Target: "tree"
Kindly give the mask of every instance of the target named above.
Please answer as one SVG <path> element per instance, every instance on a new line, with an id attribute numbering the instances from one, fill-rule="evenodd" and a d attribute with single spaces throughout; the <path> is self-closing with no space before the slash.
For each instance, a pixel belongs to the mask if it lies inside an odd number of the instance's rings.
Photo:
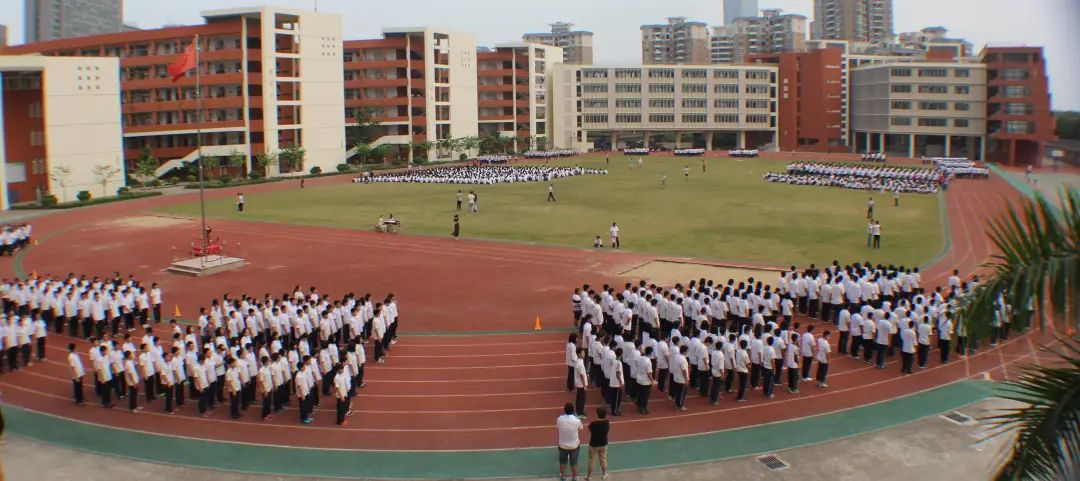
<path id="1" fill-rule="evenodd" d="M 358 142 L 371 143 L 375 141 L 379 136 L 380 130 L 380 124 L 374 120 L 374 109 L 370 107 L 358 109 L 354 119 L 357 125 L 346 127 L 346 145 L 354 145 Z"/>
<path id="2" fill-rule="evenodd" d="M 147 146 L 140 149 L 139 157 L 135 161 L 133 171 L 134 176 L 141 182 L 145 182 L 152 179 L 156 178 L 156 172 L 160 165 L 158 159 L 154 156 L 151 148 Z"/>
<path id="3" fill-rule="evenodd" d="M 426 162 L 427 160 L 428 153 L 433 146 L 432 142 L 428 141 L 423 141 L 419 142 L 413 143 L 410 145 L 414 152 L 414 162 L 419 163 Z"/>
<path id="4" fill-rule="evenodd" d="M 65 201 L 67 200 L 66 187 L 66 182 L 72 173 L 72 169 L 68 166 L 55 166 L 50 171 L 50 179 L 60 185 L 63 197 Z"/>
<path id="5" fill-rule="evenodd" d="M 456 139 L 449 137 L 445 137 L 447 138 L 437 139 L 435 144 L 438 151 L 437 157 L 443 157 L 443 154 L 448 152 L 452 155 L 454 147 L 456 143 Z"/>
<path id="6" fill-rule="evenodd" d="M 373 148 L 370 144 L 366 142 L 361 140 L 356 142 L 354 146 L 354 155 L 359 157 L 361 164 L 365 163 L 366 159 L 372 154 Z"/>
<path id="7" fill-rule="evenodd" d="M 210 157 L 201 157 L 200 160 L 203 164 L 203 168 L 208 171 L 212 169 L 220 169 L 221 163 L 220 159 L 214 155 Z M 218 171 L 216 175 L 220 175 L 220 171 Z M 209 174 L 206 172 L 204 172 L 204 176 Z"/>
<path id="8" fill-rule="evenodd" d="M 297 145 L 292 145 L 283 148 L 279 154 L 280 161 L 288 168 L 290 172 L 299 171 L 303 170 L 304 161 L 306 150 L 304 147 Z"/>
<path id="9" fill-rule="evenodd" d="M 110 165 L 100 164 L 92 167 L 91 171 L 95 178 L 102 185 L 102 197 L 107 196 L 107 185 L 111 179 L 121 173 L 121 169 Z"/>
<path id="10" fill-rule="evenodd" d="M 238 168 L 241 176 L 246 175 L 246 154 L 237 150 L 233 150 L 230 154 L 227 161 L 228 162 L 228 166 Z"/>
<path id="11" fill-rule="evenodd" d="M 989 418 L 995 434 L 1016 430 L 1015 436 L 995 477 L 999 480 L 1037 480 L 1080 479 L 1080 338 L 1073 334 L 1080 302 L 1080 189 L 1072 188 L 1061 192 L 1060 204 L 1056 210 L 1041 194 L 1033 201 L 1026 201 L 1019 210 L 1011 206 L 1007 214 L 991 223 L 990 236 L 1000 253 L 988 265 L 994 272 L 962 305 L 958 317 L 972 336 L 989 331 L 998 299 L 1014 307 L 1015 321 L 1022 327 L 1029 325 L 1037 309 L 1039 327 L 1057 318 L 1065 320 L 1067 337 L 1057 337 L 1063 348 L 1051 351 L 1059 362 L 1022 366 L 1020 376 L 1005 384 L 1004 398 L 1024 403 L 1022 407 L 1004 410 Z"/>
<path id="12" fill-rule="evenodd" d="M 1056 130 L 1058 135 L 1061 139 L 1072 140 L 1080 140 L 1080 112 L 1074 111 L 1055 112 L 1056 122 Z"/>
<path id="13" fill-rule="evenodd" d="M 382 144 L 372 149 L 371 154 L 372 157 L 382 160 L 383 164 L 385 165 L 388 157 L 392 150 L 391 146 L 387 144 Z"/>
<path id="14" fill-rule="evenodd" d="M 279 164 L 278 153 L 274 152 L 269 152 L 267 153 L 260 153 L 255 155 L 253 159 L 256 168 L 265 176 L 267 175 L 267 169 L 271 166 Z"/>
<path id="15" fill-rule="evenodd" d="M 472 151 L 478 148 L 480 141 L 478 137 L 464 137 L 456 139 L 456 140 L 451 149 L 453 154 L 460 152 Z M 454 155 L 455 159 L 458 156 Z"/>

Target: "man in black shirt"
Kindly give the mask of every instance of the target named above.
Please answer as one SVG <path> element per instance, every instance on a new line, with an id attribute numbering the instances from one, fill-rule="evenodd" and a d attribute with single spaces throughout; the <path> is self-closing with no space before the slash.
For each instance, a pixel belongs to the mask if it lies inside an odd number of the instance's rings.
<path id="1" fill-rule="evenodd" d="M 590 481 L 593 469 L 595 459 L 598 459 L 603 480 L 607 480 L 607 448 L 610 425 L 607 419 L 607 410 L 602 407 L 596 409 L 597 419 L 589 424 L 590 437 L 587 472 L 585 480 Z"/>

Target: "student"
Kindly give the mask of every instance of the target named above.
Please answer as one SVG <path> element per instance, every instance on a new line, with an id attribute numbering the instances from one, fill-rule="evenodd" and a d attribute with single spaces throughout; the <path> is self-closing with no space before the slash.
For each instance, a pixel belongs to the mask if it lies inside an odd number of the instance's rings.
<path id="1" fill-rule="evenodd" d="M 560 479 L 565 479 L 567 463 L 571 468 L 571 475 L 576 479 L 580 443 L 579 434 L 583 427 L 581 420 L 574 414 L 574 405 L 567 402 L 564 406 L 564 413 L 557 418 L 556 425 L 558 433 L 558 452 Z"/>
<path id="2" fill-rule="evenodd" d="M 871 219 L 873 218 L 873 214 L 875 203 L 875 202 L 872 197 L 870 197 L 867 203 L 867 219 Z"/>
<path id="3" fill-rule="evenodd" d="M 736 401 L 741 402 L 745 401 L 745 395 L 748 373 L 750 365 L 750 357 L 747 351 L 748 343 L 746 340 L 739 340 L 739 348 L 736 352 L 735 357 L 734 369 L 738 377 L 738 393 Z"/>
<path id="4" fill-rule="evenodd" d="M 620 242 L 619 235 L 620 229 L 614 221 L 609 229 L 610 233 L 611 243 L 613 249 L 618 249 L 620 246 Z"/>
<path id="5" fill-rule="evenodd" d="M 603 243 L 601 238 L 598 234 L 595 238 L 593 247 L 596 249 L 602 249 L 603 247 Z"/>
<path id="6" fill-rule="evenodd" d="M 237 360 L 234 358 L 229 358 L 227 362 L 228 367 L 225 374 L 225 388 L 229 395 L 230 415 L 231 419 L 238 419 L 241 417 L 240 412 L 240 394 L 242 388 Z"/>
<path id="7" fill-rule="evenodd" d="M 576 390 L 575 409 L 577 416 L 583 418 L 587 417 L 585 411 L 586 399 L 588 384 L 588 374 L 585 368 L 583 357 L 585 353 L 585 349 L 579 348 L 575 357 L 574 374 L 574 385 Z"/>
<path id="8" fill-rule="evenodd" d="M 876 368 L 881 369 L 885 369 L 885 356 L 890 344 L 893 326 L 891 322 L 886 318 L 882 318 L 876 322 L 875 336 Z"/>
<path id="9" fill-rule="evenodd" d="M 152 306 L 153 316 L 155 323 L 160 323 L 162 316 L 161 308 L 163 300 L 162 295 L 162 291 L 157 283 L 152 283 L 149 295 L 149 299 Z"/>
<path id="10" fill-rule="evenodd" d="M 48 332 L 48 326 L 45 320 L 39 315 L 33 323 L 33 336 L 35 340 L 36 348 L 36 359 L 40 361 L 44 360 L 46 356 L 46 339 Z"/>
<path id="11" fill-rule="evenodd" d="M 455 197 L 456 199 L 456 211 L 461 211 L 463 197 L 461 189 L 457 190 Z"/>
<path id="12" fill-rule="evenodd" d="M 828 373 L 829 363 L 829 358 L 828 356 L 831 351 L 831 347 L 828 339 L 831 335 L 831 331 L 824 331 L 817 341 L 816 359 L 818 363 L 816 378 L 817 382 L 816 386 L 819 388 L 824 388 L 828 387 L 826 383 L 826 377 Z"/>
<path id="13" fill-rule="evenodd" d="M 689 364 L 686 356 L 688 348 L 685 344 L 679 347 L 678 353 L 674 357 L 674 362 L 670 366 L 672 377 L 671 394 L 675 402 L 676 408 L 681 411 L 686 411 L 685 400 L 687 392 L 687 384 L 690 376 L 689 369 Z"/>
<path id="14" fill-rule="evenodd" d="M 814 354 L 813 350 L 816 345 L 815 338 L 813 334 L 814 326 L 807 326 L 805 334 L 802 335 L 800 339 L 800 356 L 802 360 L 802 381 L 810 381 L 810 371 L 811 365 L 814 359 Z"/>
<path id="15" fill-rule="evenodd" d="M 242 192 L 237 194 L 236 202 L 237 206 L 237 211 L 240 212 L 244 212 L 244 208 L 245 200 L 244 194 Z"/>
<path id="16" fill-rule="evenodd" d="M 950 346 L 952 335 L 953 327 L 951 319 L 945 316 L 940 323 L 938 331 L 940 356 L 940 362 L 943 364 L 949 362 Z"/>
<path id="17" fill-rule="evenodd" d="M 474 191 L 470 191 L 467 196 L 469 207 L 469 213 L 478 213 L 478 199 L 477 195 Z"/>
<path id="18" fill-rule="evenodd" d="M 710 397 L 710 405 L 719 405 L 720 393 L 725 375 L 725 371 L 727 364 L 727 360 L 723 351 L 723 341 L 717 341 L 712 345 L 713 349 L 710 356 L 711 367 L 710 371 L 711 379 L 711 383 L 709 387 Z"/>
<path id="19" fill-rule="evenodd" d="M 772 336 L 767 336 L 761 350 L 761 372 L 763 383 L 763 397 L 770 400 L 773 396 L 774 379 L 773 370 L 774 364 L 773 359 L 777 356 L 773 347 L 776 339 Z"/>
<path id="20" fill-rule="evenodd" d="M 343 365 L 340 361 L 334 368 L 336 374 L 332 380 L 336 402 L 336 424 L 344 427 L 347 423 L 346 416 L 350 413 L 349 404 L 349 377 Z"/>
<path id="21" fill-rule="evenodd" d="M 459 240 L 460 232 L 460 223 L 459 216 L 455 214 L 452 221 L 453 228 L 452 229 L 452 238 L 455 240 Z M 460 200 L 459 203 L 458 201 L 460 211 Z"/>
<path id="22" fill-rule="evenodd" d="M 904 326 L 900 331 L 902 364 L 901 371 L 904 374 L 912 374 L 912 368 L 916 349 L 917 335 L 912 321 L 908 320 Z"/>
<path id="23" fill-rule="evenodd" d="M 131 351 L 125 351 L 123 355 L 124 363 L 124 370 L 123 372 L 126 385 L 128 389 L 127 394 L 130 412 L 134 412 L 142 410 L 137 404 L 139 375 L 137 371 L 135 362 Z"/>
<path id="24" fill-rule="evenodd" d="M 684 180 L 688 180 L 689 174 L 689 169 L 688 165 L 684 165 L 683 171 L 684 175 Z"/>
<path id="25" fill-rule="evenodd" d="M 75 351 L 77 346 L 73 343 L 69 343 L 68 347 L 69 353 L 67 361 L 70 370 L 69 372 L 71 376 L 73 389 L 73 398 L 77 406 L 85 406 L 83 395 L 83 380 L 85 373 L 80 357 Z"/>
<path id="26" fill-rule="evenodd" d="M 93 359 L 96 385 L 96 390 L 101 399 L 103 407 L 107 409 L 112 408 L 111 397 L 111 392 L 115 387 L 112 370 L 112 365 L 108 357 L 108 354 L 105 345 L 98 348 L 100 355 L 95 359 Z"/>
<path id="27" fill-rule="evenodd" d="M 547 201 L 552 202 L 556 202 L 556 199 L 554 195 L 554 191 L 553 184 L 551 183 L 550 182 L 547 191 Z"/>
<path id="28" fill-rule="evenodd" d="M 875 221 L 872 228 L 873 242 L 873 248 L 876 249 L 880 248 L 881 228 L 880 221 Z"/>
<path id="29" fill-rule="evenodd" d="M 789 393 L 798 393 L 799 372 L 801 347 L 798 344 L 798 333 L 792 333 L 792 339 L 787 347 L 784 358 L 784 366 L 786 367 L 788 375 L 788 389 Z"/>
<path id="30" fill-rule="evenodd" d="M 176 379 L 173 370 L 168 368 L 163 358 L 160 362 L 160 367 L 157 372 L 157 376 L 164 396 L 164 412 L 170 416 L 176 413 L 174 398 L 176 391 Z"/>
<path id="31" fill-rule="evenodd" d="M 637 398 L 636 398 L 638 409 L 640 414 L 649 414 L 648 406 L 651 388 L 655 381 L 652 364 L 650 358 L 653 354 L 653 350 L 651 346 L 644 347 L 643 355 L 637 356 L 636 360 L 637 364 L 635 371 L 635 380 L 637 384 L 636 391 Z"/>
<path id="32" fill-rule="evenodd" d="M 662 174 L 661 179 L 661 184 L 662 186 L 666 186 L 667 175 L 666 174 Z"/>
<path id="33" fill-rule="evenodd" d="M 927 317 L 923 315 L 922 322 L 917 325 L 917 351 L 918 367 L 923 370 L 926 366 L 928 354 L 930 350 L 930 335 L 932 330 Z"/>
<path id="34" fill-rule="evenodd" d="M 600 407 L 596 409 L 597 420 L 590 423 L 588 428 L 590 433 L 589 449 L 585 481 L 590 481 L 593 472 L 594 460 L 598 461 L 601 473 L 602 479 L 607 479 L 607 448 L 609 441 L 610 423 L 607 417 L 607 409 Z"/>
<path id="35" fill-rule="evenodd" d="M 197 392 L 198 398 L 197 403 L 198 407 L 198 411 L 202 417 L 207 417 L 212 411 L 212 404 L 211 385 L 206 370 L 205 360 L 204 356 L 197 356 L 194 362 L 191 363 L 188 368 L 191 375 L 193 391 Z"/>
<path id="36" fill-rule="evenodd" d="M 873 243 L 873 239 L 874 221 L 871 219 L 868 223 L 866 228 L 867 240 L 867 247 L 872 248 Z"/>
<path id="37" fill-rule="evenodd" d="M 575 376 L 576 362 L 578 359 L 578 351 L 577 344 L 578 336 L 576 332 L 569 334 L 567 342 L 565 346 L 565 363 L 567 367 L 566 387 L 567 391 L 572 392 L 575 390 Z"/>
<path id="38" fill-rule="evenodd" d="M 615 361 L 610 368 L 609 385 L 609 397 L 608 402 L 610 406 L 612 415 L 617 416 L 621 415 L 620 409 L 625 387 L 624 372 L 623 363 L 618 361 L 623 357 L 623 348 L 616 348 L 614 352 L 615 356 Z"/>

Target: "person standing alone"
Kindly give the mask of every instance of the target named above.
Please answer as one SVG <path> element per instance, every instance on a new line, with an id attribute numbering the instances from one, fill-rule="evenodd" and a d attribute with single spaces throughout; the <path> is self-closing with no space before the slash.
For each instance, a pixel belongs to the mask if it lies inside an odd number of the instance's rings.
<path id="1" fill-rule="evenodd" d="M 589 427 L 590 435 L 587 469 L 585 480 L 590 481 L 592 474 L 594 464 L 594 460 L 598 461 L 601 473 L 602 479 L 607 479 L 607 448 L 609 440 L 610 424 L 606 417 L 607 413 L 605 408 L 601 407 L 596 409 L 597 420 L 590 423 Z"/>
<path id="2" fill-rule="evenodd" d="M 554 191 L 553 184 L 549 183 L 548 190 L 547 201 L 552 202 L 556 202 L 556 199 L 554 195 Z"/>
<path id="3" fill-rule="evenodd" d="M 872 197 L 870 197 L 867 203 L 867 219 L 872 219 L 873 217 L 873 212 L 875 204 L 875 202 Z"/>
<path id="4" fill-rule="evenodd" d="M 580 444 L 579 434 L 583 427 L 581 420 L 575 414 L 573 404 L 567 402 L 564 406 L 564 414 L 557 418 L 556 425 L 558 432 L 558 444 L 560 480 L 565 481 L 566 467 L 570 465 L 573 478 L 576 479 Z"/>
<path id="5" fill-rule="evenodd" d="M 881 226 L 879 221 L 875 221 L 871 229 L 872 231 L 873 243 L 872 247 L 876 249 L 880 248 Z"/>
<path id="6" fill-rule="evenodd" d="M 460 232 L 460 220 L 458 215 L 454 215 L 453 220 L 453 225 L 452 236 L 454 240 L 459 240 Z M 460 200 L 458 203 L 460 208 Z"/>
<path id="7" fill-rule="evenodd" d="M 236 203 L 237 201 L 237 211 L 240 212 L 244 212 L 245 198 L 244 194 L 242 193 L 238 193 Z"/>
<path id="8" fill-rule="evenodd" d="M 458 190 L 456 194 L 456 209 L 457 211 L 461 211 L 462 204 L 463 198 L 462 191 Z"/>
<path id="9" fill-rule="evenodd" d="M 614 221 L 610 228 L 610 232 L 611 244 L 613 249 L 617 249 L 620 247 L 619 234 L 620 229 Z"/>

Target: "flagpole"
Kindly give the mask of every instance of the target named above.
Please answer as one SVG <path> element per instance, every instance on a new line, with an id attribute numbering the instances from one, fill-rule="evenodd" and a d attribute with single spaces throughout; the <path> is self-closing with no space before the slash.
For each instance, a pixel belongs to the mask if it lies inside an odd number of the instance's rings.
<path id="1" fill-rule="evenodd" d="M 204 163 L 202 155 L 201 122 L 202 109 L 201 96 L 201 73 L 200 56 L 199 35 L 195 35 L 194 39 L 196 78 L 196 90 L 195 94 L 197 103 L 196 118 L 197 146 L 198 171 L 199 183 L 199 195 L 201 226 L 202 250 L 201 263 L 205 267 L 205 261 L 208 254 L 209 236 L 206 227 L 206 219 L 204 189 Z"/>

